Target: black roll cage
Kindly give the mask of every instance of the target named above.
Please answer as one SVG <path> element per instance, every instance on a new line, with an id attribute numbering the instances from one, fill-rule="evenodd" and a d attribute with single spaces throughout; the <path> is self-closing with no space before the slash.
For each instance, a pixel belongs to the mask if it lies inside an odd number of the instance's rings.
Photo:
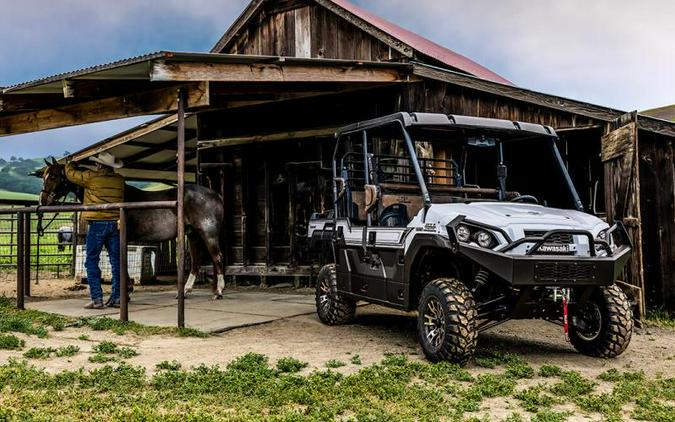
<path id="1" fill-rule="evenodd" d="M 426 212 L 432 203 L 430 194 L 423 176 L 413 141 L 407 129 L 411 127 L 436 128 L 461 128 L 524 135 L 523 139 L 539 136 L 546 138 L 550 141 L 549 145 L 570 193 L 576 209 L 583 212 L 583 205 L 578 194 L 555 142 L 558 138 L 556 133 L 551 127 L 529 123 L 476 117 L 430 113 L 413 113 L 401 112 L 382 117 L 355 123 L 341 128 L 335 134 L 336 141 L 333 153 L 333 171 L 334 219 L 338 219 L 337 155 L 342 139 L 346 136 L 361 132 L 363 146 L 364 166 L 366 185 L 370 180 L 371 166 L 368 151 L 368 131 L 374 129 L 394 124 L 400 127 L 408 154 L 408 158 L 411 163 L 423 197 L 424 205 L 423 223 L 426 218 Z M 500 141 L 498 147 L 501 151 L 503 141 Z M 517 137 L 510 141 L 518 141 Z M 370 225 L 370 215 L 367 221 Z M 500 196 L 504 195 L 503 191 Z"/>

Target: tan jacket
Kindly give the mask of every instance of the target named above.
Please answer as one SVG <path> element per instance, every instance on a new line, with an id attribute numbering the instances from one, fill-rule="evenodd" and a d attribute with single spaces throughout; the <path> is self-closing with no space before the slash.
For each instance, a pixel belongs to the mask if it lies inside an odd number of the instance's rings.
<path id="1" fill-rule="evenodd" d="M 65 165 L 65 174 L 69 181 L 85 188 L 83 204 L 99 204 L 123 202 L 124 198 L 124 178 L 120 175 L 114 173 L 113 169 L 105 167 L 99 170 L 77 170 L 71 162 Z M 82 219 L 87 220 L 119 220 L 119 210 L 106 210 L 104 211 L 90 211 L 82 212 Z"/>

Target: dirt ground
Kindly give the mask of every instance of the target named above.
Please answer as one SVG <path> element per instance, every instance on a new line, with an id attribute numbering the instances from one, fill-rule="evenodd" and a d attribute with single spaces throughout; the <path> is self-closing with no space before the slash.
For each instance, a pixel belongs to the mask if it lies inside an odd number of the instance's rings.
<path id="1" fill-rule="evenodd" d="M 416 339 L 414 315 L 394 311 L 374 305 L 359 306 L 355 322 L 347 326 L 330 327 L 322 325 L 315 315 L 303 315 L 254 326 L 236 329 L 209 338 L 183 338 L 162 335 L 141 337 L 133 334 L 117 335 L 108 332 L 74 328 L 52 333 L 45 339 L 20 335 L 29 347 L 58 347 L 68 345 L 79 345 L 81 352 L 69 358 L 54 358 L 30 362 L 51 372 L 79 368 L 93 368 L 101 365 L 88 362 L 92 347 L 104 340 L 135 348 L 140 355 L 126 360 L 130 364 L 144 366 L 149 374 L 154 373 L 156 363 L 166 360 L 177 360 L 186 368 L 203 364 L 224 366 L 234 358 L 250 352 L 268 355 L 272 364 L 281 357 L 292 356 L 310 364 L 303 372 L 308 373 L 315 369 L 325 369 L 327 361 L 334 359 L 347 364 L 337 370 L 344 373 L 357 372 L 361 367 L 380 362 L 386 353 L 403 354 L 414 360 L 425 359 Z M 511 321 L 482 333 L 479 337 L 479 348 L 497 348 L 517 355 L 536 368 L 544 364 L 554 364 L 568 370 L 574 370 L 589 378 L 595 379 L 599 374 L 611 368 L 634 371 L 642 370 L 649 376 L 661 375 L 671 377 L 675 375 L 675 330 L 654 328 L 636 329 L 630 345 L 625 353 L 616 359 L 597 359 L 578 354 L 564 339 L 561 327 L 542 321 Z M 518 407 L 514 398 L 497 398 L 484 401 L 479 417 L 487 412 L 497 421 Z M 63 291 L 64 286 L 73 286 L 73 281 L 47 281 L 34 290 L 35 294 L 44 296 L 75 295 L 83 296 L 87 290 Z M 5 363 L 11 357 L 22 358 L 20 351 L 0 351 L 0 363 Z M 469 366 L 472 374 L 501 370 Z M 0 294 L 11 294 L 8 283 L 0 283 Z M 567 420 L 589 420 L 587 415 L 576 415 Z M 361 365 L 351 364 L 351 357 L 359 354 Z M 540 383 L 541 379 L 523 381 L 522 388 L 529 382 Z M 599 383 L 599 391 L 612 388 Z M 79 339 L 82 334 L 89 336 L 87 340 Z M 310 289 L 302 289 L 300 293 L 308 294 Z M 171 288 L 156 286 L 152 289 Z"/>
<path id="2" fill-rule="evenodd" d="M 204 339 L 167 336 L 140 337 L 130 334 L 119 336 L 105 332 L 71 328 L 61 332 L 52 332 L 47 339 L 25 338 L 27 345 L 56 347 L 68 344 L 77 344 L 85 352 L 100 341 L 112 339 L 116 343 L 137 348 L 141 355 L 128 360 L 132 364 L 143 365 L 152 373 L 156 363 L 163 360 L 178 360 L 186 367 L 202 364 L 225 364 L 235 357 L 251 351 L 268 355 L 272 361 L 284 356 L 292 356 L 310 363 L 306 371 L 325 367 L 325 362 L 331 359 L 349 362 L 351 356 L 358 354 L 364 365 L 379 362 L 386 353 L 404 354 L 413 359 L 424 359 L 416 338 L 414 315 L 395 311 L 374 305 L 359 306 L 356 322 L 347 326 L 327 327 L 320 323 L 315 315 L 304 315 L 255 326 L 237 329 Z M 636 329 L 628 350 L 617 359 L 608 360 L 591 358 L 578 354 L 564 339 L 561 327 L 542 321 L 511 321 L 480 334 L 479 348 L 499 348 L 518 355 L 535 365 L 552 363 L 593 376 L 610 368 L 642 370 L 651 375 L 658 373 L 672 376 L 675 372 L 675 331 L 656 328 Z M 71 280 L 44 280 L 32 289 L 37 300 L 58 297 L 86 297 L 86 290 L 66 290 L 77 284 Z M 38 363 L 50 370 L 59 370 L 68 367 L 90 367 L 87 353 L 79 353 L 68 362 L 61 359 L 52 359 Z M 0 295 L 14 295 L 13 283 L 0 283 Z M 172 286 L 141 286 L 144 291 L 172 289 Z M 1 351 L 0 362 L 20 353 Z M 345 372 L 358 370 L 358 366 L 350 364 L 339 369 Z M 282 289 L 310 295 L 311 289 Z M 77 340 L 81 334 L 90 335 L 90 341 Z"/>

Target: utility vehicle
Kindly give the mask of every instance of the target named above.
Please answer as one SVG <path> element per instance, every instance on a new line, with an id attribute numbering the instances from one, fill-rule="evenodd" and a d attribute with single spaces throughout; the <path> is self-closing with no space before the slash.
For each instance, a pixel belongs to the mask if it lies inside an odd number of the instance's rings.
<path id="1" fill-rule="evenodd" d="M 315 293 L 318 318 L 328 326 L 352 321 L 359 300 L 407 311 L 417 311 L 419 341 L 427 359 L 465 362 L 475 350 L 478 332 L 508 320 L 539 318 L 562 324 L 571 344 L 583 354 L 612 358 L 622 353 L 630 342 L 633 324 L 630 302 L 615 282 L 630 256 L 630 240 L 621 223 L 611 225 L 585 212 L 557 146 L 557 134 L 551 127 L 528 123 L 454 115 L 403 112 L 346 126 L 337 131 L 333 160 L 334 209 L 324 216 L 316 215 L 310 222 L 308 234 L 315 248 L 328 241 L 333 252 L 332 263 L 321 268 Z M 506 166 L 516 160 L 518 166 Z"/>

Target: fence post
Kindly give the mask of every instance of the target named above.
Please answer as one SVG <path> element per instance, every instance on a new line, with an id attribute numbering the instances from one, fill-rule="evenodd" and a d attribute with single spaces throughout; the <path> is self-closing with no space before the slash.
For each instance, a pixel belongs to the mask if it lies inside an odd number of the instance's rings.
<path id="1" fill-rule="evenodd" d="M 32 265 L 31 258 L 31 213 L 24 213 L 24 229 L 23 240 L 25 244 L 24 248 L 25 262 L 24 269 L 25 273 L 23 281 L 24 283 L 24 295 L 30 298 L 31 294 L 31 269 Z M 38 251 L 37 259 L 39 260 L 39 253 Z M 36 272 L 38 269 L 37 264 L 36 266 Z"/>
<path id="2" fill-rule="evenodd" d="M 17 309 L 24 309 L 24 258 L 25 258 L 23 249 L 24 247 L 22 236 L 24 229 L 24 219 L 21 213 L 17 212 L 17 246 L 16 250 L 17 254 L 17 298 L 16 296 Z"/>
<path id="3" fill-rule="evenodd" d="M 119 209 L 120 215 L 119 221 L 120 223 L 119 232 L 120 276 L 120 321 L 128 321 L 128 272 L 127 239 L 126 211 L 123 207 Z"/>
<path id="4" fill-rule="evenodd" d="M 181 328 L 185 326 L 184 283 L 184 267 L 185 261 L 184 257 L 185 247 L 184 204 L 185 139 L 185 110 L 186 94 L 183 89 L 179 89 L 177 97 L 178 104 L 177 119 L 177 214 L 177 239 L 176 246 L 177 268 L 177 282 L 178 306 L 177 325 Z"/>

